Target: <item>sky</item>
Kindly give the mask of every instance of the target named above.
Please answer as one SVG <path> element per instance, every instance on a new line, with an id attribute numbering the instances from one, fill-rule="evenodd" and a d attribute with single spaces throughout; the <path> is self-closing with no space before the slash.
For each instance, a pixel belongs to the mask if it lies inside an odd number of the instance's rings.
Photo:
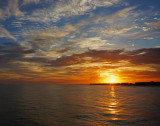
<path id="1" fill-rule="evenodd" d="M 0 0 L 0 84 L 78 84 L 101 83 L 107 83 L 111 82 L 120 83 L 127 82 L 160 81 L 160 0 Z"/>

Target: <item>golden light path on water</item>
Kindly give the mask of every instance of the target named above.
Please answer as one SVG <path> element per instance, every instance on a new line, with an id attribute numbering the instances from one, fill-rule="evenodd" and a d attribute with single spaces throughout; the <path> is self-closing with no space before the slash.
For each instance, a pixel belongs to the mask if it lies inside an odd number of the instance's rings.
<path id="1" fill-rule="evenodd" d="M 116 115 L 117 113 L 117 106 L 118 102 L 116 98 L 116 94 L 115 91 L 114 86 L 111 86 L 110 94 L 109 92 L 111 99 L 110 97 L 108 109 L 110 113 L 111 114 Z M 112 117 L 112 120 L 117 120 L 117 118 L 116 117 Z"/>
<path id="2" fill-rule="evenodd" d="M 121 117 L 119 116 L 123 110 L 120 110 L 123 108 L 120 108 L 120 106 L 121 104 L 116 92 L 114 84 L 113 83 L 113 87 L 112 85 L 106 87 L 108 88 L 105 93 L 105 95 L 108 97 L 104 97 L 100 100 L 99 104 L 101 104 L 101 108 L 103 111 L 104 115 L 109 119 L 106 120 L 114 120 L 112 121 L 116 120 L 118 121 L 119 120 L 124 120 L 123 118 L 119 118 Z"/>

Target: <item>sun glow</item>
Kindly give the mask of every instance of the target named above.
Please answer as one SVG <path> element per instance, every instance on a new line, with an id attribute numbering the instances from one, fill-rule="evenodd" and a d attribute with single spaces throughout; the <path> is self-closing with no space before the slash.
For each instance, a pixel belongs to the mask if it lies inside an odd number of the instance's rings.
<path id="1" fill-rule="evenodd" d="M 102 84 L 103 83 L 113 83 L 111 84 L 116 83 L 120 83 L 120 78 L 117 76 L 112 74 L 111 76 L 111 74 L 103 73 L 101 74 L 100 75 Z"/>
<path id="2" fill-rule="evenodd" d="M 115 83 L 117 81 L 115 79 L 111 78 L 109 81 L 109 83 Z"/>
<path id="3" fill-rule="evenodd" d="M 111 83 L 118 83 L 118 77 L 114 75 L 111 75 L 108 80 L 110 84 Z"/>

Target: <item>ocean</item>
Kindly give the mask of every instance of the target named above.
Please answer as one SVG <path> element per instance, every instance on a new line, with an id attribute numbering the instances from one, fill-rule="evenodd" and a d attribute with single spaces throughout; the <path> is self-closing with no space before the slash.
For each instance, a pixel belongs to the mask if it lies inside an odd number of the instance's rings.
<path id="1" fill-rule="evenodd" d="M 0 85 L 0 126 L 105 126 L 156 126 L 160 126 L 160 87 L 140 86 L 118 86 L 96 85 Z"/>

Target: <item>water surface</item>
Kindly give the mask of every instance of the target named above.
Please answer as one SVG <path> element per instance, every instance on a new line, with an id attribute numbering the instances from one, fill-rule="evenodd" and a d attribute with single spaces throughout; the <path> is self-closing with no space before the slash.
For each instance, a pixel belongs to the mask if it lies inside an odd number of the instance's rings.
<path id="1" fill-rule="evenodd" d="M 0 85 L 0 126 L 76 126 L 74 125 L 83 126 L 92 126 L 102 125 L 115 126 L 119 125 L 124 126 L 156 126 L 160 125 L 160 87 L 151 87 L 117 86 L 95 85 Z"/>

